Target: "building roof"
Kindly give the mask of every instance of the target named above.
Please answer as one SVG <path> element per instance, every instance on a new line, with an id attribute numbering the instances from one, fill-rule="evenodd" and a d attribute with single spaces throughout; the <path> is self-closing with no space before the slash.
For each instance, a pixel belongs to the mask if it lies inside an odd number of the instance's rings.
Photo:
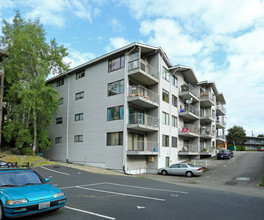
<path id="1" fill-rule="evenodd" d="M 218 90 L 217 89 L 214 81 L 210 81 L 206 80 L 207 81 L 202 81 L 198 83 L 198 85 L 205 86 L 212 86 L 214 93 L 217 97 L 218 93 Z"/>
<path id="2" fill-rule="evenodd" d="M 217 101 L 223 104 L 227 104 L 226 103 L 223 93 L 218 93 L 218 95 L 216 97 L 216 101 Z"/>
<path id="3" fill-rule="evenodd" d="M 57 79 L 76 72 L 77 71 L 84 69 L 93 64 L 101 61 L 105 59 L 109 59 L 112 56 L 123 53 L 129 53 L 133 51 L 135 49 L 139 47 L 140 47 L 142 52 L 144 53 L 159 52 L 166 63 L 170 68 L 172 65 L 168 58 L 166 54 L 161 47 L 150 46 L 145 44 L 135 42 L 135 43 L 130 44 L 110 52 L 94 59 L 78 66 L 64 73 L 51 78 L 46 81 L 49 82 L 50 82 Z"/>
<path id="4" fill-rule="evenodd" d="M 174 65 L 176 66 L 173 66 L 169 68 L 172 72 L 172 74 L 174 74 L 178 71 L 182 73 L 186 82 L 188 82 L 193 85 L 196 85 L 198 82 L 197 78 L 192 68 L 188 66 L 178 65 Z"/>

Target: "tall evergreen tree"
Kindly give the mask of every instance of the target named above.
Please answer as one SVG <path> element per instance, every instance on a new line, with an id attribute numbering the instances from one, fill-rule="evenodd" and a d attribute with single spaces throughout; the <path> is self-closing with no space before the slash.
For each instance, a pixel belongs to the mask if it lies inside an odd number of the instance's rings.
<path id="1" fill-rule="evenodd" d="M 4 48 L 8 53 L 8 57 L 3 63 L 5 71 L 5 87 L 6 87 L 4 99 L 8 104 L 8 111 L 7 118 L 4 123 L 2 132 L 5 138 L 8 142 L 15 141 L 16 148 L 22 150 L 29 149 L 37 154 L 39 147 L 44 148 L 49 147 L 50 143 L 48 138 L 48 134 L 46 129 L 50 124 L 57 111 L 59 98 L 57 91 L 50 85 L 46 85 L 45 81 L 49 74 L 60 74 L 69 68 L 61 61 L 67 54 L 66 49 L 62 46 L 58 46 L 54 38 L 50 43 L 46 43 L 45 32 L 39 20 L 24 20 L 21 16 L 19 11 L 17 11 L 12 23 L 9 23 L 5 20 L 3 20 L 4 25 L 2 29 L 3 35 L 0 39 L 0 46 Z"/>

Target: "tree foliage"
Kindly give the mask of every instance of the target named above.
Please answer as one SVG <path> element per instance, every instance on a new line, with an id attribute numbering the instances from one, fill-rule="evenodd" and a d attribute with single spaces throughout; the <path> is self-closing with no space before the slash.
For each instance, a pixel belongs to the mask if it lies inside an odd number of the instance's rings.
<path id="1" fill-rule="evenodd" d="M 235 126 L 237 125 L 233 126 L 234 127 L 227 129 L 228 133 L 227 137 L 228 143 L 231 143 L 235 145 L 242 145 L 247 141 L 246 136 L 246 132 L 243 128 L 242 126 Z"/>
<path id="2" fill-rule="evenodd" d="M 33 21 L 31 20 L 24 20 L 21 16 L 19 11 L 17 11 L 12 23 L 9 23 L 5 20 L 3 20 L 4 25 L 2 29 L 3 36 L 0 39 L 0 46 L 5 48 L 9 56 L 4 60 L 3 64 L 5 71 L 5 92 L 4 99 L 8 104 L 8 114 L 3 126 L 3 135 L 8 142 L 14 139 L 17 149 L 31 148 L 34 153 L 38 152 L 38 148 L 47 148 L 50 144 L 46 127 L 49 126 L 58 108 L 59 97 L 57 91 L 50 85 L 46 85 L 45 81 L 50 73 L 57 74 L 62 73 L 69 68 L 62 61 L 67 54 L 66 49 L 62 46 L 58 46 L 54 38 L 47 44 L 44 30 L 38 19 Z"/>

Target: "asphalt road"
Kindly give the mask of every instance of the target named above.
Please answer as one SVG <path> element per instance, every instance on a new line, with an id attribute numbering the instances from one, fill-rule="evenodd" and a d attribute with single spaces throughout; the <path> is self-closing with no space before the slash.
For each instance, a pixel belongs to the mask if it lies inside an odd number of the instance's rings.
<path id="1" fill-rule="evenodd" d="M 180 177 L 168 176 L 168 178 L 173 180 L 171 184 L 167 182 L 167 176 L 153 175 L 158 181 L 142 176 L 117 176 L 97 174 L 61 166 L 48 166 L 35 168 L 43 177 L 51 177 L 50 183 L 62 189 L 68 198 L 66 206 L 59 210 L 35 216 L 23 218 L 23 220 L 42 219 L 72 219 L 76 220 L 89 219 L 126 219 L 149 219 L 153 220 L 160 219 L 164 220 L 169 219 L 189 219 L 218 220 L 223 219 L 227 220 L 232 219 L 246 220 L 250 219 L 259 220 L 264 218 L 264 188 L 257 188 L 261 194 L 257 197 L 218 189 L 216 190 L 200 187 L 196 187 L 200 184 L 175 184 L 175 180 L 180 179 L 185 181 L 186 177 Z M 255 181 L 255 173 L 246 166 L 240 164 L 241 161 L 246 161 L 249 157 L 241 155 L 230 161 L 222 161 L 222 165 L 228 165 L 229 163 L 229 168 L 238 171 L 234 174 L 231 170 L 230 173 L 232 178 L 239 176 L 252 176 Z M 215 169 L 213 168 L 201 177 L 188 178 L 189 183 L 205 180 L 209 182 L 213 179 L 214 172 L 218 171 L 220 179 L 226 172 L 218 167 Z M 227 187 L 240 187 L 240 184 L 232 185 L 225 184 L 231 179 L 227 178 L 221 181 Z M 251 187 L 251 182 L 246 185 Z M 158 178 L 164 178 L 165 182 Z"/>

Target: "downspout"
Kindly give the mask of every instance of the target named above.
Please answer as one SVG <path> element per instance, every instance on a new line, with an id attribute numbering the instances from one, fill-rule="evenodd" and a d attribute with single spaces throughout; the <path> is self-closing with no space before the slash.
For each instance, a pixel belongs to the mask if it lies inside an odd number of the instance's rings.
<path id="1" fill-rule="evenodd" d="M 68 75 L 66 73 L 67 79 L 67 103 L 66 118 L 66 162 L 69 163 L 69 139 L 68 141 L 69 137 L 69 99 L 70 91 L 69 84 L 70 86 L 69 80 L 70 80 Z"/>
<path id="2" fill-rule="evenodd" d="M 124 117 L 123 122 L 124 120 L 123 133 L 123 170 L 124 174 L 129 175 L 131 175 L 130 174 L 126 172 L 127 154 L 126 154 L 128 142 L 127 144 L 127 138 L 128 134 L 127 130 L 128 114 L 128 106 L 127 102 L 128 90 L 128 56 L 136 47 L 135 45 L 130 51 L 125 54 L 125 68 L 124 73 L 125 71 L 124 78 Z"/>

